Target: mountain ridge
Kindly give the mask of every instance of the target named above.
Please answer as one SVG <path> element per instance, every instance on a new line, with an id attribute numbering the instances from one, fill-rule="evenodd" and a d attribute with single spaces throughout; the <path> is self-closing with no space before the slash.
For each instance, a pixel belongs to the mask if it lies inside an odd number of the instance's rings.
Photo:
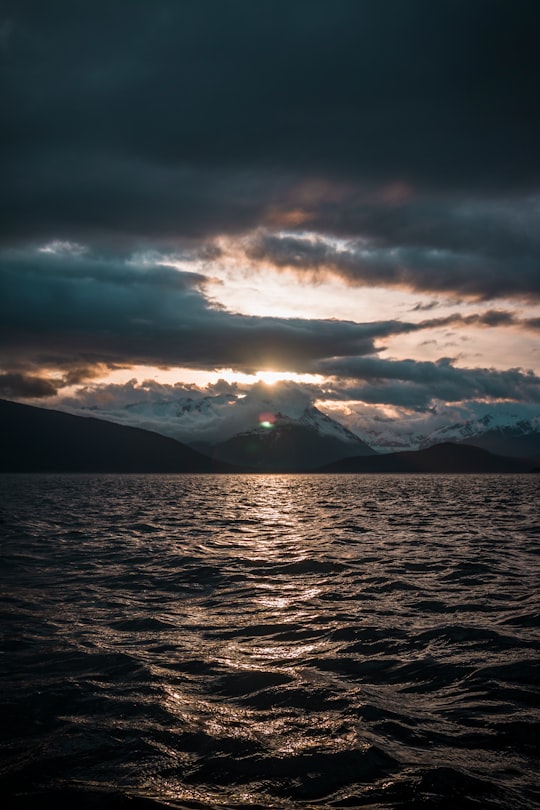
<path id="1" fill-rule="evenodd" d="M 462 418 L 451 408 L 446 421 L 443 413 L 433 413 L 433 421 L 424 419 L 412 420 L 374 416 L 368 420 L 357 420 L 357 426 L 343 424 L 319 409 L 304 392 L 287 387 L 276 390 L 267 386 L 259 385 L 245 394 L 230 390 L 205 394 L 196 391 L 175 395 L 153 397 L 141 390 L 139 399 L 114 405 L 99 403 L 82 408 L 69 400 L 61 406 L 63 410 L 82 415 L 88 414 L 117 423 L 143 428 L 175 439 L 203 452 L 211 452 L 211 447 L 259 426 L 260 412 L 272 412 L 289 418 L 305 427 L 311 427 L 322 435 L 328 435 L 345 442 L 363 442 L 375 453 L 388 453 L 422 449 L 448 441 L 475 445 L 502 455 L 525 457 L 540 454 L 540 411 L 532 409 L 525 410 L 511 403 L 500 403 L 474 412 L 465 410 Z"/>
<path id="2" fill-rule="evenodd" d="M 7 472 L 179 472 L 237 472 L 232 466 L 209 458 L 173 439 L 139 428 L 122 425 L 90 416 L 77 416 L 63 412 L 0 399 L 0 425 L 2 448 L 0 455 L 0 472 Z"/>
<path id="3" fill-rule="evenodd" d="M 525 473 L 534 471 L 537 464 L 535 459 L 524 459 L 501 456 L 475 446 L 446 442 L 424 449 L 384 454 L 368 457 L 353 457 L 323 466 L 317 472 L 338 473 L 454 473 L 466 474 L 481 473 Z"/>
<path id="4" fill-rule="evenodd" d="M 257 449 L 264 452 L 250 464 L 233 465 L 218 458 L 211 458 L 176 440 L 139 428 L 127 426 L 89 416 L 80 416 L 0 399 L 0 429 L 2 441 L 0 472 L 141 472 L 179 473 L 216 472 L 230 473 L 243 472 L 455 472 L 463 473 L 486 472 L 530 472 L 539 466 L 538 459 L 505 457 L 474 446 L 446 442 L 418 451 L 405 451 L 397 453 L 356 455 L 314 467 L 313 457 L 306 457 L 313 432 L 276 413 L 274 423 L 263 421 L 258 429 L 233 437 L 236 442 L 260 440 Z M 269 455 L 269 447 L 283 445 L 283 431 L 293 445 L 294 453 L 283 459 L 279 452 Z"/>

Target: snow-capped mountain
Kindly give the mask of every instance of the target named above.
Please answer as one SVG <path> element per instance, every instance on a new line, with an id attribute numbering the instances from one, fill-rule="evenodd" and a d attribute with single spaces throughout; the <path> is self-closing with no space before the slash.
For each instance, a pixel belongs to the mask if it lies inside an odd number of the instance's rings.
<path id="1" fill-rule="evenodd" d="M 217 459 L 236 458 L 238 464 L 267 468 L 309 469 L 343 457 L 376 453 L 357 435 L 313 406 L 306 394 L 293 388 L 277 390 L 260 387 L 249 391 L 246 395 L 233 393 L 202 395 L 197 391 L 186 395 L 128 402 L 116 407 L 94 406 L 91 410 L 92 415 L 122 424 L 144 428 L 181 441 Z"/>
<path id="2" fill-rule="evenodd" d="M 423 448 L 444 441 L 452 441 L 479 447 L 500 455 L 520 457 L 537 456 L 540 452 L 540 417 L 527 420 L 521 419 L 511 422 L 493 414 L 487 414 L 477 420 L 471 421 L 461 425 L 452 425 L 434 432 L 424 441 Z"/>
<path id="3" fill-rule="evenodd" d="M 308 470 L 346 457 L 374 455 L 374 451 L 356 435 L 312 406 L 307 406 L 299 418 L 292 418 L 280 412 L 261 412 L 258 426 L 212 445 L 200 443 L 191 445 L 217 460 L 264 470 Z"/>
<path id="4" fill-rule="evenodd" d="M 361 444 L 367 448 L 368 453 L 356 453 L 360 455 L 373 454 L 373 450 L 354 433 L 339 422 L 326 415 L 313 405 L 305 408 L 301 416 L 297 420 L 298 424 L 313 430 L 323 436 L 333 437 L 338 440 L 346 443 Z"/>
<path id="5" fill-rule="evenodd" d="M 449 442 L 473 445 L 501 455 L 520 457 L 532 457 L 540 454 L 540 414 L 526 418 L 519 411 L 506 407 L 480 413 L 462 421 L 444 421 L 436 427 L 428 430 L 429 420 L 408 424 L 397 424 L 387 421 L 381 424 L 377 422 L 363 428 L 362 435 L 369 444 L 380 452 L 388 452 L 423 449 L 439 444 Z"/>
<path id="6" fill-rule="evenodd" d="M 329 447 L 332 439 L 344 458 L 352 454 L 361 455 L 370 452 L 382 453 L 422 449 L 446 442 L 471 444 L 502 455 L 527 457 L 540 456 L 540 408 L 516 403 L 494 403 L 490 406 L 473 402 L 448 405 L 442 403 L 428 412 L 405 412 L 393 417 L 372 407 L 369 411 L 333 408 L 339 418 L 332 418 L 313 405 L 311 394 L 295 385 L 285 383 L 278 386 L 255 385 L 243 392 L 230 386 L 223 390 L 181 389 L 131 388 L 125 398 L 117 395 L 109 400 L 98 398 L 82 407 L 80 401 L 64 402 L 63 409 L 79 415 L 92 415 L 109 421 L 153 431 L 180 441 L 207 452 L 237 437 L 255 432 L 268 446 L 293 425 L 304 431 L 321 446 L 321 439 Z M 270 428 L 262 426 L 262 414 L 279 417 L 278 424 Z"/>

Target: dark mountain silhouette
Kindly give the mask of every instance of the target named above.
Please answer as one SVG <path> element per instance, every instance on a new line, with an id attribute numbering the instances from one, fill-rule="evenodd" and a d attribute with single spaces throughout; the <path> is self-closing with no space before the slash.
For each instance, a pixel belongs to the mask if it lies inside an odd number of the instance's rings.
<path id="1" fill-rule="evenodd" d="M 463 440 L 459 443 L 481 448 L 500 455 L 525 458 L 533 456 L 538 456 L 540 453 L 540 432 L 536 431 L 528 433 L 523 433 L 510 428 L 499 429 L 487 431 L 480 435 Z"/>
<path id="2" fill-rule="evenodd" d="M 334 428 L 332 433 L 322 433 L 317 423 L 302 424 L 278 414 L 275 423 L 269 428 L 262 427 L 236 435 L 205 450 L 217 459 L 261 471 L 300 471 L 314 469 L 323 464 L 353 455 L 373 455 L 374 451 L 360 439 L 332 420 L 325 418 Z"/>
<path id="3" fill-rule="evenodd" d="M 477 447 L 452 443 L 443 443 L 423 450 L 415 451 L 407 451 L 369 457 L 358 457 L 343 459 L 320 468 L 319 472 L 406 473 L 424 472 L 429 473 L 481 473 L 530 472 L 535 465 L 532 459 L 521 459 L 499 456 Z"/>
<path id="4" fill-rule="evenodd" d="M 0 400 L 0 472 L 237 472 L 228 464 L 213 460 L 176 441 L 146 430 L 124 426 L 90 417 L 82 417 L 4 400 Z"/>

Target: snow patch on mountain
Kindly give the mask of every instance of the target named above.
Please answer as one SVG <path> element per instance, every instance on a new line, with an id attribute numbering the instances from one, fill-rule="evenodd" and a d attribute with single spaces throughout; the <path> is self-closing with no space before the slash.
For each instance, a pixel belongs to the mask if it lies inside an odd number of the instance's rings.
<path id="1" fill-rule="evenodd" d="M 308 406 L 298 420 L 299 424 L 312 429 L 321 435 L 331 437 L 341 441 L 355 443 L 363 440 L 339 422 L 329 417 L 314 406 Z"/>
<path id="2" fill-rule="evenodd" d="M 316 432 L 319 436 L 333 438 L 346 443 L 364 442 L 379 453 L 421 449 L 442 442 L 474 441 L 476 437 L 493 435 L 493 431 L 534 436 L 540 434 L 540 409 L 539 405 L 510 402 L 483 402 L 469 401 L 453 404 L 436 401 L 429 410 L 417 411 L 333 400 L 314 404 L 313 390 L 294 383 L 284 382 L 269 386 L 261 383 L 245 388 L 222 381 L 205 389 L 194 386 L 161 385 L 151 381 L 139 386 L 133 381 L 127 385 L 109 386 L 106 391 L 87 389 L 83 398 L 75 398 L 50 405 L 78 415 L 91 415 L 117 423 L 144 428 L 195 446 L 212 445 L 259 428 L 262 414 L 273 414 Z"/>
<path id="3" fill-rule="evenodd" d="M 473 443 L 476 438 L 494 434 L 518 436 L 534 435 L 540 433 L 540 407 L 510 403 L 494 403 L 490 406 L 480 403 L 472 402 L 449 407 L 443 404 L 427 413 L 404 414 L 399 418 L 376 417 L 372 414 L 355 422 L 359 428 L 358 432 L 369 445 L 381 452 L 422 449 L 444 442 L 464 442 Z"/>
<path id="4" fill-rule="evenodd" d="M 479 418 L 470 420 L 462 424 L 453 424 L 442 427 L 430 433 L 423 439 L 421 447 L 426 447 L 443 442 L 452 441 L 456 442 L 469 441 L 484 434 L 493 432 L 523 436 L 534 433 L 540 430 L 540 416 L 532 419 L 521 419 L 518 414 L 510 413 L 506 415 L 494 413 L 487 413 Z"/>
<path id="5" fill-rule="evenodd" d="M 224 442 L 239 434 L 266 429 L 260 427 L 263 417 L 275 419 L 283 425 L 299 425 L 312 431 L 319 436 L 332 438 L 348 444 L 359 444 L 363 440 L 346 427 L 322 412 L 312 404 L 309 393 L 297 386 L 286 385 L 269 387 L 262 384 L 254 386 L 245 393 L 228 392 L 208 394 L 196 389 L 190 391 L 150 398 L 144 396 L 121 403 L 95 403 L 85 409 L 69 407 L 72 413 L 91 415 L 118 423 L 151 430 L 197 447 Z"/>

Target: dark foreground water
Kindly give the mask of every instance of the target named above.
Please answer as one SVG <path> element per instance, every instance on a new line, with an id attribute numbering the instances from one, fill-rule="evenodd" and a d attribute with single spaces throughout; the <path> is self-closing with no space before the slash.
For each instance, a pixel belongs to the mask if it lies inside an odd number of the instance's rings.
<path id="1" fill-rule="evenodd" d="M 14 808 L 156 808 L 540 808 L 539 768 L 539 477 L 530 476 L 20 476 L 1 477 L 3 557 L 0 802 Z"/>

